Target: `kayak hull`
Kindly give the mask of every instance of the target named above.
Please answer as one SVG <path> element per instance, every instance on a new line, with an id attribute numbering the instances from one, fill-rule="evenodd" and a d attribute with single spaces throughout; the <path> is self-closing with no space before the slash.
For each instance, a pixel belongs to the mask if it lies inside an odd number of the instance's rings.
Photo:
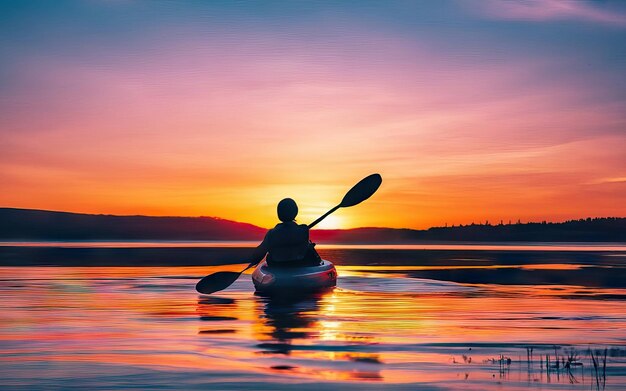
<path id="1" fill-rule="evenodd" d="M 261 262 L 252 274 L 252 280 L 255 286 L 257 292 L 280 292 L 289 293 L 319 291 L 334 287 L 336 285 L 337 273 L 333 264 L 326 260 L 322 260 L 322 263 L 318 266 L 279 268 L 270 268 L 265 261 Z"/>

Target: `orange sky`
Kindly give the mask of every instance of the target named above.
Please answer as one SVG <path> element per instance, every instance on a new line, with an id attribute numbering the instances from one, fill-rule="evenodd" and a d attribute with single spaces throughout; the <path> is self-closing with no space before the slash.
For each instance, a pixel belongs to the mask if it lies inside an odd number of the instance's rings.
<path id="1" fill-rule="evenodd" d="M 300 203 L 299 222 L 308 223 L 339 202 L 345 191 L 365 175 L 378 171 L 385 179 L 379 192 L 362 205 L 335 213 L 322 227 L 382 226 L 424 228 L 436 225 L 505 220 L 559 220 L 591 216 L 626 216 L 626 91 L 623 73 L 625 59 L 614 55 L 625 44 L 626 13 L 587 6 L 565 11 L 541 8 L 526 10 L 485 1 L 485 9 L 471 10 L 456 3 L 425 6 L 397 3 L 382 10 L 375 6 L 353 8 L 295 5 L 279 9 L 240 5 L 174 5 L 95 2 L 61 6 L 59 10 L 15 7 L 4 12 L 9 23 L 3 24 L 0 69 L 0 206 L 117 214 L 216 216 L 270 227 L 276 222 L 275 205 L 281 198 L 290 196 Z"/>

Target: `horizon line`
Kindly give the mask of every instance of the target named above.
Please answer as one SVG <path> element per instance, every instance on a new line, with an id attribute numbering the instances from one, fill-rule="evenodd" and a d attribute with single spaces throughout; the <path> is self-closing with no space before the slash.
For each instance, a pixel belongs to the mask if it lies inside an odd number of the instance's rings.
<path id="1" fill-rule="evenodd" d="M 442 226 L 433 226 L 423 229 L 403 227 L 394 227 L 366 226 L 350 228 L 345 228 L 315 229 L 318 231 L 345 231 L 361 229 L 378 229 L 401 230 L 424 231 L 440 228 L 455 228 L 473 226 L 502 226 L 522 224 L 560 224 L 569 222 L 593 220 L 604 219 L 626 219 L 626 216 L 596 216 L 594 217 L 589 216 L 577 218 L 555 221 L 541 220 L 543 221 L 526 221 L 509 219 L 509 223 L 504 223 L 502 218 L 498 224 L 492 224 L 487 218 L 484 223 L 480 221 L 463 224 L 446 224 Z M 0 206 L 0 209 L 7 209 L 56 213 L 63 213 L 81 215 L 123 217 L 141 217 L 164 218 L 207 218 L 249 225 L 261 229 L 267 229 L 269 228 L 256 225 L 248 222 L 233 220 L 217 216 L 211 216 L 197 215 L 193 216 L 175 215 L 156 215 L 134 214 L 93 213 L 31 208 Z"/>

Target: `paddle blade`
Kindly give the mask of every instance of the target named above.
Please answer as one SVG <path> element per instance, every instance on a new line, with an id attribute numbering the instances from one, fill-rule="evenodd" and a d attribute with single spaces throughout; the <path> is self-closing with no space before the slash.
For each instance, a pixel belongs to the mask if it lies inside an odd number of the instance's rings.
<path id="1" fill-rule="evenodd" d="M 344 197 L 340 204 L 341 207 L 348 207 L 356 205 L 364 201 L 369 198 L 375 193 L 382 183 L 382 179 L 381 175 L 377 174 L 372 174 L 363 179 L 359 182 L 352 188 L 348 192 Z"/>
<path id="2" fill-rule="evenodd" d="M 236 272 L 222 271 L 207 276 L 200 280 L 196 285 L 196 290 L 200 293 L 205 294 L 209 294 L 225 289 L 235 282 L 241 274 L 241 272 Z"/>

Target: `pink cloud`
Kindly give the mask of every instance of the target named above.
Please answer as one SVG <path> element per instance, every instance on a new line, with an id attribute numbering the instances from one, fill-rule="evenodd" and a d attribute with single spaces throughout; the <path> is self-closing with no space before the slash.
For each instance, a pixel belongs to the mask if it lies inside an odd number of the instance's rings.
<path id="1" fill-rule="evenodd" d="M 485 0 L 471 3 L 472 6 L 476 6 L 481 12 L 489 16 L 497 19 L 531 21 L 570 20 L 576 20 L 592 22 L 623 27 L 626 26 L 626 14 L 615 10 L 604 8 L 599 4 L 588 1 L 546 0 L 522 0 L 518 1 L 498 0 Z"/>

